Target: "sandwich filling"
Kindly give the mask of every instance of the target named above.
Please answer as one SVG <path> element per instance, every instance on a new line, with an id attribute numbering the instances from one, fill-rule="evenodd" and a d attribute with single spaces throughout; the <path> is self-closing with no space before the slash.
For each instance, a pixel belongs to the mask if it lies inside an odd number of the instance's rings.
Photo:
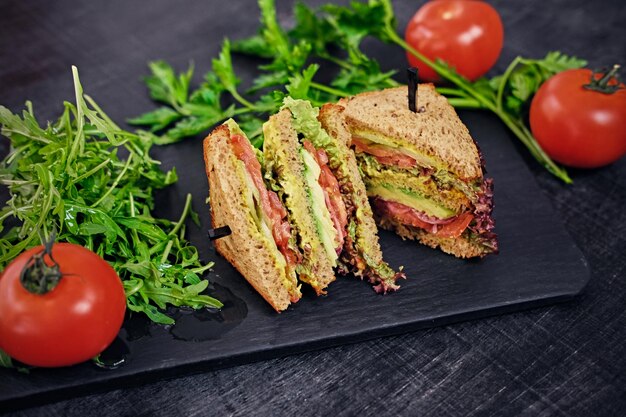
<path id="1" fill-rule="evenodd" d="M 287 211 L 276 193 L 266 188 L 261 171 L 261 166 L 249 141 L 243 136 L 239 134 L 232 134 L 229 141 L 234 154 L 244 166 L 247 176 L 246 180 L 249 184 L 252 195 L 254 209 L 253 216 L 262 233 L 276 244 L 277 249 L 283 256 L 288 277 L 293 279 L 284 283 L 292 296 L 292 302 L 299 300 L 299 292 L 296 285 L 295 272 L 297 267 L 301 262 L 301 255 L 293 243 L 291 227 L 287 219 Z"/>
<path id="2" fill-rule="evenodd" d="M 312 166 L 318 178 L 317 183 L 322 191 L 326 207 L 335 230 L 334 245 L 334 249 L 337 256 L 341 253 L 347 233 L 348 216 L 346 208 L 341 196 L 338 182 L 328 165 L 328 156 L 324 149 L 316 149 L 309 140 L 302 141 L 304 152 L 309 155 L 304 156 L 308 161 L 307 166 Z M 315 162 L 316 166 L 314 166 L 313 161 Z"/>
<path id="3" fill-rule="evenodd" d="M 374 136 L 359 134 L 352 136 L 352 142 L 374 211 L 378 218 L 411 228 L 416 228 L 434 236 L 453 239 L 465 237 L 485 247 L 485 253 L 497 251 L 496 237 L 493 232 L 494 224 L 491 215 L 493 205 L 492 198 L 492 179 L 481 179 L 477 181 L 463 181 L 427 157 L 420 157 L 411 152 L 387 143 L 373 142 Z"/>
<path id="4" fill-rule="evenodd" d="M 319 207 L 319 202 L 324 202 L 325 208 L 324 213 L 328 213 L 332 227 L 325 227 L 328 235 L 333 236 L 334 265 L 339 267 L 337 271 L 343 274 L 351 272 L 358 276 L 367 278 L 370 282 L 378 285 L 374 288 L 381 293 L 399 288 L 395 283 L 396 279 L 405 275 L 393 271 L 385 262 L 376 262 L 367 256 L 369 246 L 377 243 L 369 241 L 359 230 L 359 225 L 368 214 L 353 201 L 354 190 L 345 164 L 347 146 L 343 154 L 340 147 L 330 138 L 317 119 L 319 109 L 313 108 L 309 102 L 287 98 L 284 103 L 293 115 L 292 122 L 302 145 L 301 153 L 308 171 L 313 171 L 316 184 L 312 189 L 319 187 L 323 193 L 312 192 Z M 327 244 L 327 251 L 330 252 L 331 245 Z"/>

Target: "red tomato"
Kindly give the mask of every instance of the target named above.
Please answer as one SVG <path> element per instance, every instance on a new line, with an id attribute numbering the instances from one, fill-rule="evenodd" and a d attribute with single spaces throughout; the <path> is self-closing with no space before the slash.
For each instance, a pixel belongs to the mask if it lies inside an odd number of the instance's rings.
<path id="1" fill-rule="evenodd" d="M 502 49 L 504 34 L 502 21 L 497 11 L 490 5 L 481 1 L 453 0 L 439 0 L 426 3 L 417 11 L 406 28 L 405 39 L 407 43 L 431 60 L 442 59 L 455 68 L 457 72 L 470 80 L 474 80 L 484 75 L 496 62 Z M 408 52 L 407 55 L 410 65 L 418 67 L 420 80 L 437 81 L 439 77 L 436 72 Z"/>
<path id="2" fill-rule="evenodd" d="M 531 103 L 530 112 L 530 124 L 532 133 L 546 153 L 555 160 L 565 165 L 581 168 L 594 168 L 610 164 L 626 154 L 626 90 L 622 89 L 610 94 L 589 90 L 582 86 L 590 83 L 592 71 L 588 69 L 575 69 L 558 73 L 543 84 L 537 92 Z M 601 77 L 596 74 L 596 80 Z M 611 83 L 615 85 L 614 78 Z"/>
<path id="3" fill-rule="evenodd" d="M 82 362 L 98 355 L 112 342 L 120 330 L 125 315 L 126 299 L 121 280 L 111 266 L 96 254 L 83 247 L 68 243 L 59 243 L 53 245 L 52 254 L 59 266 L 62 276 L 56 287 L 42 295 L 32 293 L 25 289 L 20 280 L 21 272 L 33 255 L 44 250 L 41 246 L 25 251 L 8 265 L 0 277 L 0 348 L 13 358 L 29 365 L 45 367 L 67 366 Z M 52 265 L 46 254 L 46 264 Z"/>
<path id="4" fill-rule="evenodd" d="M 453 222 L 444 225 L 438 230 L 437 235 L 443 237 L 456 238 L 460 236 L 467 228 L 473 219 L 475 217 L 470 213 L 463 213 L 456 218 Z"/>
<path id="5" fill-rule="evenodd" d="M 383 145 L 369 144 L 357 137 L 352 137 L 352 144 L 355 145 L 356 150 L 360 152 L 367 153 L 374 156 L 380 164 L 386 165 L 397 166 L 403 168 L 412 168 L 417 166 L 417 163 L 415 159 L 397 150 L 392 149 Z"/>

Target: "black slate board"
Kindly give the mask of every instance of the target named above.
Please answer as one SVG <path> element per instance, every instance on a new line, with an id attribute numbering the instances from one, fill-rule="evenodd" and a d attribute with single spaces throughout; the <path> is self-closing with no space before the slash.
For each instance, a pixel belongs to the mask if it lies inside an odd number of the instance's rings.
<path id="1" fill-rule="evenodd" d="M 385 259 L 394 266 L 403 265 L 408 278 L 397 293 L 381 296 L 374 293 L 369 285 L 352 277 L 342 278 L 331 285 L 328 296 L 318 298 L 309 293 L 297 304 L 282 314 L 276 314 L 230 265 L 210 250 L 204 231 L 191 227 L 191 239 L 200 249 L 204 259 L 215 259 L 216 265 L 210 279 L 233 292 L 227 314 L 234 313 L 234 317 L 226 317 L 223 323 L 207 322 L 214 339 L 199 342 L 178 340 L 164 327 L 144 325 L 140 332 L 150 334 L 128 342 L 137 329 L 122 330 L 120 337 L 130 350 L 126 363 L 115 370 L 102 370 L 89 363 L 63 369 L 34 369 L 27 375 L 4 369 L 0 370 L 0 409 L 23 407 L 89 392 L 114 388 L 187 373 L 230 366 L 316 349 L 554 303 L 571 299 L 581 292 L 589 279 L 588 267 L 581 253 L 570 238 L 520 156 L 509 134 L 496 118 L 483 113 L 460 113 L 485 155 L 489 175 L 495 179 L 496 229 L 500 242 L 500 254 L 480 261 L 464 261 L 399 238 L 392 233 L 380 232 Z M 200 143 L 199 139 L 181 143 L 158 155 L 168 165 L 177 165 L 181 182 L 159 197 L 162 209 L 174 218 L 185 193 L 194 191 L 197 211 L 201 211 L 206 189 Z M 208 224 L 208 210 L 202 210 L 203 224 Z"/>

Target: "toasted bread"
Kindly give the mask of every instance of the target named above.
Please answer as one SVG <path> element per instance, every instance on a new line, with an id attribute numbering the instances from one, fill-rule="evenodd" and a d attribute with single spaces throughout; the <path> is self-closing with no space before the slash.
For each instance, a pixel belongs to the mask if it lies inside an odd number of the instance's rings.
<path id="1" fill-rule="evenodd" d="M 359 94 L 339 101 L 350 136 L 346 141 L 364 149 L 357 153 L 357 158 L 370 198 L 380 198 L 416 210 L 417 216 L 421 212 L 423 224 L 434 225 L 427 222 L 428 218 L 438 220 L 454 219 L 465 213 L 472 213 L 474 219 L 457 238 L 437 236 L 436 229 L 427 230 L 406 225 L 375 210 L 377 223 L 383 228 L 394 231 L 404 238 L 417 240 L 424 244 L 461 258 L 480 257 L 498 250 L 491 217 L 492 203 L 492 182 L 483 177 L 481 156 L 476 144 L 446 98 L 438 94 L 432 84 L 420 84 L 418 91 L 418 112 L 413 112 L 408 109 L 407 87 L 401 87 Z M 416 165 L 402 166 L 388 162 L 380 163 L 378 158 L 368 153 L 368 149 L 375 151 L 382 149 L 391 150 L 413 158 Z"/>
<path id="2" fill-rule="evenodd" d="M 340 100 L 338 104 L 345 108 L 344 116 L 353 135 L 383 135 L 395 145 L 412 151 L 422 156 L 436 167 L 444 167 L 464 181 L 476 180 L 482 177 L 481 161 L 478 150 L 467 129 L 459 119 L 454 109 L 443 96 L 439 95 L 432 84 L 420 84 L 418 92 L 418 107 L 423 107 L 425 111 L 414 113 L 408 109 L 408 92 L 406 87 L 391 88 L 380 91 L 363 93 Z"/>
<path id="3" fill-rule="evenodd" d="M 214 228 L 228 225 L 232 231 L 231 235 L 219 239 L 214 242 L 217 251 L 229 261 L 246 279 L 263 298 L 278 312 L 285 310 L 291 303 L 299 298 L 299 291 L 289 291 L 282 282 L 291 279 L 285 269 L 280 267 L 282 257 L 274 242 L 267 239 L 259 230 L 251 215 L 245 199 L 247 194 L 251 192 L 245 180 L 245 168 L 235 156 L 228 141 L 232 133 L 227 125 L 220 125 L 203 142 L 205 166 L 209 184 L 211 221 Z"/>

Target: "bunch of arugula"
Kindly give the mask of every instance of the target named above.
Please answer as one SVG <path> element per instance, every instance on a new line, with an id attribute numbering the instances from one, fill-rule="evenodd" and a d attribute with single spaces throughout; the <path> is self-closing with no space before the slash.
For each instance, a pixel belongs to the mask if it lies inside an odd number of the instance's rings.
<path id="1" fill-rule="evenodd" d="M 193 72 L 193 67 L 177 77 L 172 67 L 162 61 L 150 63 L 152 74 L 146 81 L 152 98 L 168 105 L 130 120 L 130 123 L 149 127 L 153 132 L 162 131 L 160 143 L 171 143 L 203 132 L 213 125 L 229 117 L 237 117 L 257 148 L 262 145 L 261 128 L 263 116 L 273 113 L 279 108 L 285 95 L 308 100 L 317 105 L 362 92 L 401 85 L 393 79 L 395 71 L 383 71 L 379 63 L 360 50 L 363 40 L 369 36 L 398 46 L 417 57 L 435 70 L 449 85 L 438 89 L 457 108 L 490 110 L 498 116 L 548 171 L 568 184 L 572 182 L 566 171 L 551 160 L 540 147 L 525 123 L 529 101 L 542 83 L 556 73 L 569 69 L 586 66 L 585 61 L 556 52 L 549 52 L 544 59 L 529 59 L 518 57 L 512 62 L 503 75 L 471 82 L 460 75 L 443 61 L 432 61 L 411 47 L 397 34 L 397 26 L 391 0 L 370 0 L 366 3 L 354 1 L 348 6 L 326 5 L 315 11 L 299 2 L 294 7 L 295 26 L 289 31 L 277 22 L 275 0 L 258 0 L 261 13 L 261 26 L 257 35 L 234 43 L 225 40 L 219 57 L 212 62 L 212 70 L 206 74 L 204 83 L 195 91 L 189 93 L 189 85 Z M 232 66 L 231 49 L 240 53 L 257 56 L 270 62 L 259 66 L 260 73 L 246 94 L 259 96 L 253 103 L 242 96 L 237 89 L 240 82 Z M 337 68 L 334 78 L 326 85 L 314 80 L 319 68 L 317 63 L 306 65 L 312 61 L 327 61 Z M 225 92 L 229 93 L 233 103 L 223 108 L 221 96 Z"/>
<path id="2" fill-rule="evenodd" d="M 0 268 L 4 267 L 22 251 L 47 239 L 54 229 L 57 233 L 57 240 L 71 242 L 88 248 L 110 262 L 123 282 L 130 311 L 143 312 L 156 323 L 173 324 L 173 320 L 159 310 L 169 305 L 194 307 L 222 307 L 218 300 L 203 294 L 209 283 L 200 277 L 213 263 L 202 265 L 196 248 L 185 241 L 185 221 L 189 217 L 198 222 L 197 216 L 191 209 L 191 195 L 187 196 L 183 212 L 178 221 L 156 218 L 151 215 L 154 205 L 153 191 L 177 182 L 176 170 L 164 172 L 159 168 L 160 162 L 151 158 L 149 152 L 156 137 L 148 132 L 130 133 L 119 128 L 82 89 L 75 66 L 73 70 L 76 105 L 66 102 L 63 114 L 57 121 L 42 128 L 35 118 L 31 102 L 27 102 L 21 117 L 0 106 L 1 133 L 11 141 L 11 151 L 0 164 L 0 184 L 8 186 L 11 197 L 0 212 Z M 125 160 L 120 157 L 120 152 L 128 155 Z"/>

